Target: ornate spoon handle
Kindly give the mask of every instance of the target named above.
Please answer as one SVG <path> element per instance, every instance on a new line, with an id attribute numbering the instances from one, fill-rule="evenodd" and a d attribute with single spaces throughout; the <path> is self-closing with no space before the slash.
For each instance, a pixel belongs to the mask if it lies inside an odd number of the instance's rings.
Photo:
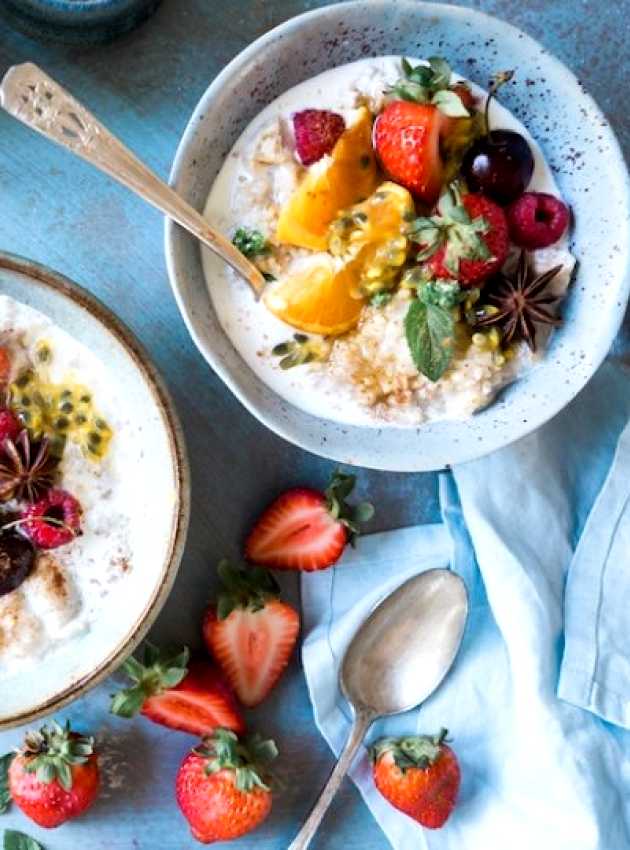
<path id="1" fill-rule="evenodd" d="M 226 237 L 214 230 L 204 218 L 161 180 L 113 135 L 79 102 L 34 64 L 28 63 L 9 68 L 0 86 L 0 103 L 5 110 L 23 123 L 92 164 L 156 207 L 187 230 L 221 257 L 249 282 L 256 293 L 260 294 L 265 284 L 261 272 L 241 254 Z"/>

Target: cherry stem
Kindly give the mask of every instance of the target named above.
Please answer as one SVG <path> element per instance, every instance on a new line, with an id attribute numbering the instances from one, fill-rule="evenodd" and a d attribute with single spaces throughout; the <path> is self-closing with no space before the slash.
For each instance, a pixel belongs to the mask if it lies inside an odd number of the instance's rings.
<path id="1" fill-rule="evenodd" d="M 496 73 L 493 78 L 488 90 L 488 94 L 485 105 L 484 116 L 485 129 L 486 135 L 489 135 L 490 130 L 489 117 L 489 110 L 490 104 L 499 89 L 513 78 L 515 72 L 514 70 L 510 70 Z"/>

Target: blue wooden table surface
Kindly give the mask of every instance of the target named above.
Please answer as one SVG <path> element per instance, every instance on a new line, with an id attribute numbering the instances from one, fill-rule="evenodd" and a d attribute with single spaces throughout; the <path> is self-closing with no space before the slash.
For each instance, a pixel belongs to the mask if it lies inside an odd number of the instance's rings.
<path id="1" fill-rule="evenodd" d="M 2 114 L 0 118 L 0 248 L 49 264 L 91 290 L 116 311 L 146 345 L 169 384 L 183 422 L 193 469 L 193 510 L 189 540 L 176 586 L 152 634 L 156 641 L 199 643 L 198 624 L 213 585 L 214 566 L 219 557 L 238 555 L 239 542 L 253 517 L 271 495 L 298 481 L 322 486 L 331 470 L 331 464 L 288 445 L 264 429 L 235 401 L 194 349 L 171 296 L 164 264 L 161 215 L 86 166 Z M 0 74 L 11 64 L 34 59 L 82 100 L 160 175 L 167 176 L 179 138 L 194 106 L 210 81 L 233 56 L 263 32 L 299 12 L 327 4 L 323 0 L 165 0 L 156 16 L 138 31 L 106 47 L 76 48 L 40 44 L 0 25 Z M 172 787 L 177 765 L 193 739 L 141 721 L 123 722 L 108 716 L 109 683 L 62 713 L 97 731 L 104 753 L 105 792 L 88 817 L 50 833 L 35 829 L 15 812 L 0 818 L 0 827 L 21 828 L 40 839 L 48 850 L 142 848 L 149 850 L 187 850 L 196 846 L 175 805 Z M 630 0 L 610 4 L 605 0 L 474 0 L 462 3 L 504 17 L 532 34 L 571 67 L 610 117 L 627 155 L 630 151 L 630 122 L 625 95 L 628 59 Z M 314 799 L 331 766 L 331 755 L 314 727 L 305 685 L 297 659 L 269 701 L 255 713 L 255 726 L 276 738 L 282 753 L 281 772 L 286 784 L 266 825 L 236 846 L 264 850 L 285 848 Z M 429 474 L 404 475 L 359 471 L 360 493 L 378 504 L 373 530 L 437 520 L 436 477 Z M 314 845 L 322 850 L 385 850 L 387 843 L 351 785 L 346 783 Z M 19 742 L 19 732 L 0 734 L 0 754 Z M 297 601 L 297 583 L 290 576 L 285 582 L 287 594 Z M 628 322 L 617 344 L 627 350 Z"/>

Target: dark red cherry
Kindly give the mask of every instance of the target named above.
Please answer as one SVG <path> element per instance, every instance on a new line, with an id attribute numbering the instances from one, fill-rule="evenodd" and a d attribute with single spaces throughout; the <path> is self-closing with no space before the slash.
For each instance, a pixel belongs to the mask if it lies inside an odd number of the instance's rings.
<path id="1" fill-rule="evenodd" d="M 534 168 L 534 159 L 530 146 L 523 136 L 512 130 L 501 129 L 493 130 L 476 141 L 467 152 L 462 163 L 462 172 L 471 191 L 484 194 L 502 205 L 507 205 L 521 196 L 529 184 Z"/>
<path id="2" fill-rule="evenodd" d="M 34 548 L 28 540 L 14 531 L 3 531 L 0 535 L 0 597 L 18 588 L 31 572 L 35 557 Z"/>

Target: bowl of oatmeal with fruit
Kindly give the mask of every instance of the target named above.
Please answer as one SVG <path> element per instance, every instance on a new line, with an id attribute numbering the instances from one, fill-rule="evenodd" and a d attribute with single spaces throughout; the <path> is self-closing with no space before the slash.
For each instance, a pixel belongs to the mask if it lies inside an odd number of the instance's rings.
<path id="1" fill-rule="evenodd" d="M 13 725 L 58 707 L 104 677 L 141 637 L 159 611 L 176 572 L 187 522 L 187 477 L 179 427 L 162 386 L 129 333 L 99 305 L 78 288 L 48 270 L 10 255 L 0 255 L 0 692 L 0 726 Z"/>
<path id="2" fill-rule="evenodd" d="M 311 450 L 350 463 L 399 470 L 431 469 L 470 459 L 508 443 L 543 423 L 575 395 L 605 356 L 621 320 L 629 288 L 625 265 L 629 240 L 621 224 L 628 212 L 628 182 L 615 138 L 595 105 L 566 70 L 521 32 L 474 11 L 441 6 L 377 2 L 328 7 L 295 19 L 252 45 L 223 72 L 204 97 L 183 140 L 173 172 L 173 184 L 257 265 L 269 281 L 259 301 L 233 271 L 167 223 L 167 255 L 174 289 L 192 334 L 204 355 L 249 409 L 277 432 Z M 596 174 L 599 191 L 590 192 Z"/>

